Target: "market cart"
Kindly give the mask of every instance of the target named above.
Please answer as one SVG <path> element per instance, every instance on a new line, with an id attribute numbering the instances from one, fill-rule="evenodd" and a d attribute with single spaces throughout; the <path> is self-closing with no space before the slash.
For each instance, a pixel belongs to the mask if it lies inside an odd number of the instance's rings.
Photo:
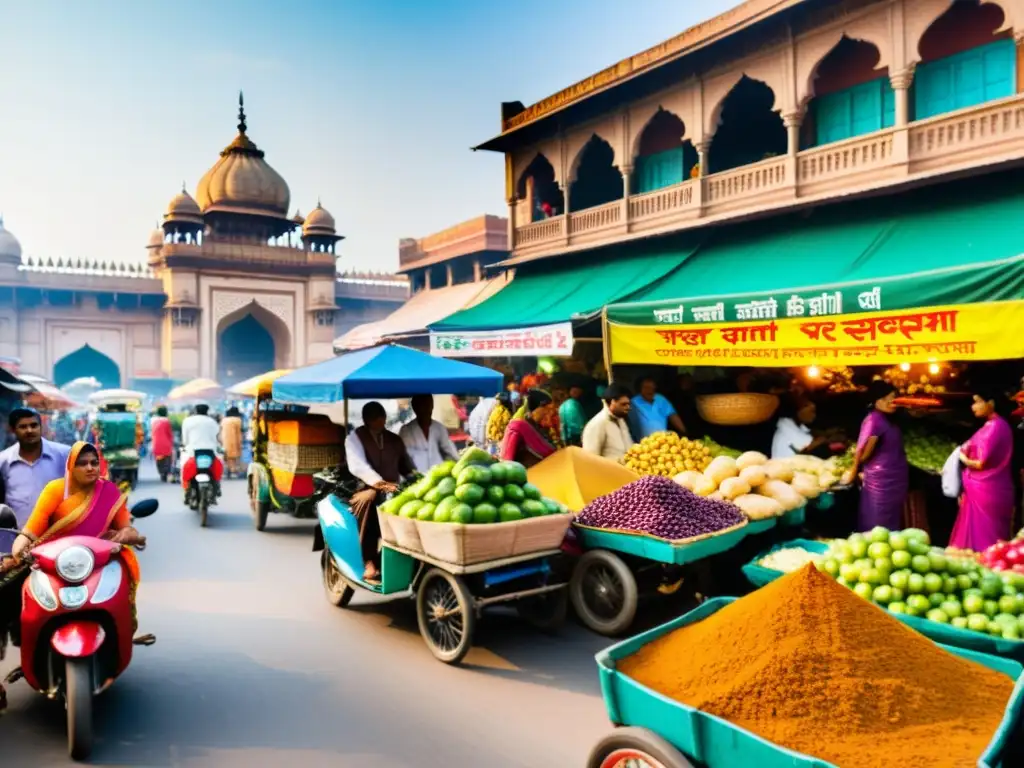
<path id="1" fill-rule="evenodd" d="M 675 543 L 632 532 L 606 530 L 573 525 L 584 552 L 572 571 L 569 593 L 576 614 L 587 627 L 600 634 L 608 636 L 622 635 L 632 626 L 642 596 L 677 593 L 686 579 L 696 575 L 695 568 L 699 562 L 727 551 L 741 542 L 748 533 L 751 522 L 691 542 Z"/>
<path id="2" fill-rule="evenodd" d="M 357 591 L 395 599 L 414 599 L 420 632 L 432 655 L 446 663 L 459 663 L 472 646 L 477 619 L 484 607 L 513 601 L 523 616 L 546 629 L 558 625 L 566 615 L 566 583 L 553 565 L 572 515 L 560 514 L 492 525 L 426 522 L 378 512 L 383 542 L 380 583 L 365 581 L 359 522 L 348 505 L 339 472 L 319 474 L 316 508 L 320 523 L 315 534 L 314 551 L 320 551 L 324 593 L 331 604 L 345 608 Z M 501 390 L 503 375 L 480 366 L 438 358 L 398 345 L 386 345 L 347 354 L 284 376 L 273 382 L 271 395 L 277 402 L 307 405 L 344 402 L 346 414 L 349 399 L 389 398 L 456 392 L 489 397 Z"/>
<path id="3" fill-rule="evenodd" d="M 602 651 L 596 656 L 602 692 L 609 718 L 618 728 L 594 746 L 587 763 L 588 768 L 689 768 L 696 765 L 712 768 L 756 765 L 760 768 L 834 768 L 831 764 L 776 745 L 732 723 L 663 696 L 627 676 L 617 668 L 617 662 L 635 653 L 643 646 L 683 626 L 701 621 L 732 602 L 736 598 L 718 598 L 706 602 L 686 615 Z M 1013 760 L 1005 757 L 1014 733 L 1019 729 L 1024 698 L 1024 668 L 1019 663 L 960 648 L 941 646 L 951 653 L 1007 675 L 1017 682 L 1000 725 L 978 763 L 983 768 L 1009 768 Z"/>
<path id="4" fill-rule="evenodd" d="M 124 492 L 135 489 L 138 481 L 138 471 L 140 460 L 139 450 L 143 440 L 144 431 L 141 423 L 140 412 L 145 393 L 121 389 L 109 389 L 96 392 L 89 396 L 89 403 L 95 410 L 91 420 L 92 424 L 91 431 L 102 452 L 109 478 L 120 486 Z"/>

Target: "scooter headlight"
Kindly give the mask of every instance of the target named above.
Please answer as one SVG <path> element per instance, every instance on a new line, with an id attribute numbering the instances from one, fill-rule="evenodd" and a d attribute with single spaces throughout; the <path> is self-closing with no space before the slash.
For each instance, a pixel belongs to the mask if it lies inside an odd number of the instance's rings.
<path id="1" fill-rule="evenodd" d="M 33 570 L 29 578 L 30 592 L 38 604 L 47 611 L 55 611 L 58 606 L 58 601 L 48 577 L 44 572 L 37 570 Z"/>
<path id="2" fill-rule="evenodd" d="M 60 553 L 55 560 L 55 567 L 59 576 L 66 581 L 72 583 L 78 583 L 87 579 L 93 571 L 95 563 L 95 558 L 92 552 L 84 546 L 72 546 Z"/>

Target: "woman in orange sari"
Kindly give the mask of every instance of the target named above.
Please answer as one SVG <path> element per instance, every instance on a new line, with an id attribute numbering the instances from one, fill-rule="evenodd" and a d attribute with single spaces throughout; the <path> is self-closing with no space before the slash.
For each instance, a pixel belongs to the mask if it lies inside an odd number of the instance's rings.
<path id="1" fill-rule="evenodd" d="M 101 475 L 102 456 L 94 445 L 81 441 L 74 444 L 69 455 L 65 477 L 47 484 L 38 498 L 34 511 L 11 548 L 15 560 L 27 549 L 36 544 L 72 535 L 97 537 L 123 545 L 120 555 L 128 571 L 131 582 L 130 591 L 134 614 L 135 597 L 140 577 L 138 561 L 131 547 L 144 548 L 146 540 L 132 525 L 126 497 L 113 482 Z"/>

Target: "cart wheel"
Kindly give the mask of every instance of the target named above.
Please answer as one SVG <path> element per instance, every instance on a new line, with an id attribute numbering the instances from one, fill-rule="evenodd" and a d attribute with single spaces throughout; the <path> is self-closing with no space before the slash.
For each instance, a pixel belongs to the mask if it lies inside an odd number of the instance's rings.
<path id="1" fill-rule="evenodd" d="M 547 631 L 556 629 L 564 623 L 567 614 L 568 602 L 568 594 L 566 589 L 559 589 L 531 597 L 521 599 L 515 603 L 516 610 L 523 619 L 539 629 Z"/>
<path id="2" fill-rule="evenodd" d="M 590 629 L 605 636 L 616 636 L 628 630 L 634 620 L 638 603 L 638 590 L 635 577 L 623 560 L 613 553 L 606 550 L 590 550 L 581 557 L 574 570 L 570 583 L 570 596 L 575 610 L 581 621 Z"/>
<path id="3" fill-rule="evenodd" d="M 586 768 L 693 768 L 693 764 L 667 741 L 646 729 L 629 727 L 618 729 L 601 740 L 590 753 Z"/>
<path id="4" fill-rule="evenodd" d="M 256 530 L 262 532 L 265 528 L 267 523 L 269 511 L 269 503 L 260 499 L 259 490 L 259 483 L 253 478 L 249 478 L 249 485 L 250 505 Z"/>
<path id="5" fill-rule="evenodd" d="M 416 596 L 417 615 L 420 632 L 429 649 L 436 658 L 448 664 L 457 664 L 463 659 L 472 646 L 476 617 L 473 598 L 461 578 L 437 568 L 432 568 L 423 577 Z"/>
<path id="6" fill-rule="evenodd" d="M 337 607 L 347 607 L 354 594 L 354 589 L 344 578 L 334 562 L 329 550 L 325 547 L 321 555 L 321 564 L 323 588 L 328 602 Z"/>

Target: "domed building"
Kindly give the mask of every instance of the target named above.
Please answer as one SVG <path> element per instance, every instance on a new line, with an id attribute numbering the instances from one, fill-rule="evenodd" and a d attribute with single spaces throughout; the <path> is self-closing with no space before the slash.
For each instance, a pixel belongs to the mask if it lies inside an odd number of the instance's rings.
<path id="1" fill-rule="evenodd" d="M 319 202 L 306 217 L 288 213 L 292 204 L 290 187 L 249 135 L 244 103 L 239 94 L 237 133 L 190 193 L 185 184 L 169 201 L 157 228 L 148 236 L 146 267 L 25 259 L 18 240 L 0 224 L 0 354 L 22 359 L 22 369 L 47 375 L 57 383 L 103 368 L 103 384 L 140 387 L 149 379 L 185 380 L 203 376 L 227 385 L 275 368 L 300 366 L 333 356 L 333 338 L 353 325 L 382 318 L 403 303 L 408 295 L 408 280 L 399 276 L 338 274 L 336 246 L 341 239 L 334 218 Z"/>

